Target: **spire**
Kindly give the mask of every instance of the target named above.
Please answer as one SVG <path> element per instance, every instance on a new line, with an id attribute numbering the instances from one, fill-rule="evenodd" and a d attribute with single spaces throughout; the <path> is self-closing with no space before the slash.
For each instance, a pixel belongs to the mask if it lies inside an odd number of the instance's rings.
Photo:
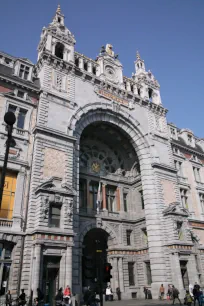
<path id="1" fill-rule="evenodd" d="M 136 75 L 142 74 L 140 73 L 145 73 L 145 67 L 144 60 L 142 60 L 140 56 L 139 51 L 138 52 L 137 50 L 136 55 L 135 67 Z"/>
<path id="2" fill-rule="evenodd" d="M 136 55 L 137 60 L 142 59 L 140 57 L 139 50 L 138 52 L 137 50 Z"/>
<path id="3" fill-rule="evenodd" d="M 60 3 L 57 8 L 56 13 L 61 14 L 61 10 Z"/>

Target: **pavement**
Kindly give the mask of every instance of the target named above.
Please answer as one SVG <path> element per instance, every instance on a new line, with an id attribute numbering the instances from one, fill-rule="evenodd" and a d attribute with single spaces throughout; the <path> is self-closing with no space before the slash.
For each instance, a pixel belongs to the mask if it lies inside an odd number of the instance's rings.
<path id="1" fill-rule="evenodd" d="M 147 300 L 134 299 L 130 300 L 125 300 L 108 302 L 104 302 L 104 306 L 139 306 L 152 306 L 150 305 L 159 306 L 163 306 L 172 305 L 172 301 L 166 300 L 160 301 L 162 300 Z M 174 305 L 180 305 L 179 302 L 176 301 Z M 183 302 L 182 299 L 181 301 Z"/>

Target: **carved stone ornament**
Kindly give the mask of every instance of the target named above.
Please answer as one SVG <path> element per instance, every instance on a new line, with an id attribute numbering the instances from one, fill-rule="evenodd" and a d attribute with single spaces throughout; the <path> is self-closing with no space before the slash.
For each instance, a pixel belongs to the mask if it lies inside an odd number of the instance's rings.
<path id="1" fill-rule="evenodd" d="M 193 242 L 198 243 L 199 243 L 200 239 L 198 236 L 199 235 L 196 235 L 193 231 L 193 229 L 189 228 L 187 230 L 190 235 Z"/>
<path id="2" fill-rule="evenodd" d="M 163 214 L 166 215 L 180 215 L 186 217 L 190 216 L 189 215 L 189 214 L 188 210 L 181 206 L 179 202 L 172 202 L 165 210 L 164 208 Z"/>
<path id="3" fill-rule="evenodd" d="M 67 221 L 70 222 L 73 220 L 73 199 L 68 199 L 67 207 L 66 209 L 66 213 Z"/>
<path id="4" fill-rule="evenodd" d="M 43 219 L 48 219 L 49 215 L 49 211 L 50 205 L 49 198 L 50 197 L 46 196 L 44 197 L 43 198 L 42 205 L 41 214 Z"/>

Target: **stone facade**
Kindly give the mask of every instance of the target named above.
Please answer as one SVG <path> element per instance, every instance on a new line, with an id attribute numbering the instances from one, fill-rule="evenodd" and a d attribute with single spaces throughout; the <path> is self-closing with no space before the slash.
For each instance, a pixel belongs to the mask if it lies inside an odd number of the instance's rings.
<path id="1" fill-rule="evenodd" d="M 167 124 L 166 117 L 167 110 L 162 105 L 159 83 L 150 71 L 146 71 L 144 62 L 137 52 L 135 64 L 135 72 L 130 79 L 123 76 L 121 64 L 111 45 L 102 48 L 95 61 L 75 51 L 75 38 L 64 24 L 64 17 L 59 7 L 54 18 L 47 28 L 43 28 L 38 49 L 38 60 L 36 66 L 27 60 L 0 53 L 0 119 L 1 123 L 0 162 L 2 167 L 5 148 L 6 132 L 3 117 L 8 109 L 14 111 L 19 119 L 14 129 L 14 137 L 16 144 L 10 150 L 8 169 L 16 174 L 15 200 L 11 218 L 0 218 L 0 238 L 4 246 L 9 244 L 12 256 L 4 261 L 10 263 L 10 272 L 6 287 L 10 289 L 14 295 L 18 293 L 20 288 L 24 288 L 28 296 L 35 296 L 38 286 L 47 292 L 47 280 L 50 276 L 48 270 L 54 275 L 56 288 L 69 284 L 75 293 L 82 295 L 82 259 L 85 236 L 99 229 L 108 236 L 107 259 L 113 265 L 111 285 L 114 293 L 119 286 L 124 298 L 143 297 L 143 287 L 147 286 L 151 289 L 153 298 L 157 298 L 160 285 L 174 284 L 183 295 L 187 283 L 198 281 L 204 287 L 203 273 L 204 269 L 204 169 L 204 142 L 193 135 L 191 131 L 178 129 L 174 124 Z M 0 275 L 2 283 L 5 280 L 1 269 Z"/>

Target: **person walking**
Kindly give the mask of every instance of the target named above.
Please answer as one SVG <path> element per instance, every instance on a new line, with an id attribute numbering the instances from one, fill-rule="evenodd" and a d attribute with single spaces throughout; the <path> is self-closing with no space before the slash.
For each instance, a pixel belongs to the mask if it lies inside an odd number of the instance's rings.
<path id="1" fill-rule="evenodd" d="M 148 290 L 145 286 L 143 290 L 143 291 L 145 295 L 145 299 L 149 298 L 148 297 Z"/>
<path id="2" fill-rule="evenodd" d="M 12 304 L 12 298 L 10 292 L 10 290 L 8 290 L 6 294 L 6 306 L 11 306 Z"/>
<path id="3" fill-rule="evenodd" d="M 196 301 L 198 301 L 198 305 L 200 306 L 200 298 L 199 300 L 200 292 L 200 285 L 195 282 L 193 290 L 194 302 L 194 306 L 196 305 Z"/>
<path id="4" fill-rule="evenodd" d="M 177 298 L 180 303 L 180 305 L 182 305 L 181 300 L 179 298 L 179 292 L 177 288 L 176 289 L 174 285 L 172 285 L 172 290 L 173 302 L 173 306 L 175 302 L 175 298 L 176 300 Z"/>
<path id="5" fill-rule="evenodd" d="M 170 284 L 168 286 L 168 290 L 167 294 L 169 298 L 169 300 L 172 300 L 172 288 Z"/>
<path id="6" fill-rule="evenodd" d="M 190 290 L 186 290 L 186 294 L 184 299 L 185 305 L 190 306 L 192 305 L 193 298 L 192 297 L 189 291 Z"/>
<path id="7" fill-rule="evenodd" d="M 160 292 L 160 299 L 163 300 L 164 299 L 165 289 L 162 283 L 159 290 Z"/>
<path id="8" fill-rule="evenodd" d="M 118 297 L 118 300 L 121 300 L 121 292 L 119 287 L 116 288 L 116 293 Z"/>
<path id="9" fill-rule="evenodd" d="M 110 301 L 112 300 L 112 290 L 109 284 L 106 289 L 106 302 L 107 300 Z"/>
<path id="10" fill-rule="evenodd" d="M 26 303 L 26 295 L 23 288 L 22 290 L 21 288 L 21 293 L 18 299 L 18 306 L 24 306 Z"/>

